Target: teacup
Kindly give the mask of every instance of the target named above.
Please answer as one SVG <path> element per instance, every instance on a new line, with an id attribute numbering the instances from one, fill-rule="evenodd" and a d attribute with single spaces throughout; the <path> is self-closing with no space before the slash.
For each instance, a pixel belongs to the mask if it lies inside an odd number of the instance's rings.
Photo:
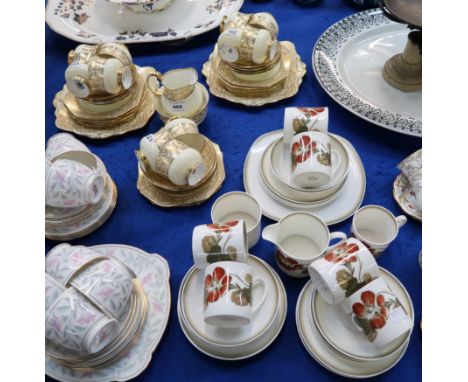
<path id="1" fill-rule="evenodd" d="M 65 159 L 60 159 L 51 163 L 47 161 L 45 163 L 46 174 L 45 175 L 45 203 L 50 206 L 65 208 L 69 208 L 95 204 L 100 200 L 104 192 L 105 186 L 105 178 L 95 169 L 90 168 L 78 162 Z"/>
<path id="2" fill-rule="evenodd" d="M 88 266 L 71 280 L 70 284 L 88 298 L 109 316 L 116 319 L 120 317 L 130 297 L 133 287 L 132 278 L 128 271 L 120 265 L 120 263 L 111 258 L 107 259 L 103 259 Z"/>
<path id="3" fill-rule="evenodd" d="M 406 216 L 402 215 L 395 217 L 390 211 L 383 207 L 375 205 L 369 205 L 360 208 L 354 215 L 351 228 L 351 235 L 364 243 L 373 255 L 378 258 L 397 236 L 400 228 L 406 224 L 407 220 Z"/>
<path id="4" fill-rule="evenodd" d="M 248 24 L 255 28 L 260 29 L 264 29 L 268 31 L 273 39 L 277 39 L 279 31 L 278 25 L 275 19 L 271 13 L 265 12 L 261 12 L 252 14 L 248 22 Z"/>
<path id="5" fill-rule="evenodd" d="M 380 275 L 379 271 L 379 267 L 375 259 L 366 247 L 359 241 L 353 238 L 350 238 L 330 248 L 324 256 L 312 262 L 309 266 L 309 274 L 322 298 L 329 304 L 338 304 L 344 301 L 349 296 L 365 286 Z"/>
<path id="6" fill-rule="evenodd" d="M 83 353 L 90 354 L 98 352 L 110 343 L 117 334 L 118 330 L 118 322 L 114 319 L 109 318 L 101 312 L 88 300 L 76 290 L 72 287 L 63 292 L 47 312 L 45 322 L 45 338 L 53 343 L 78 353 Z"/>
<path id="7" fill-rule="evenodd" d="M 72 135 L 68 133 L 58 133 L 49 138 L 45 152 L 45 159 L 50 161 L 54 159 L 55 157 L 68 151 L 84 151 L 89 153 L 91 151 L 83 143 L 78 140 Z"/>
<path id="8" fill-rule="evenodd" d="M 414 153 L 401 162 L 398 166 L 402 173 L 408 180 L 414 193 L 414 202 L 416 207 L 422 212 L 422 149 L 419 149 Z"/>
<path id="9" fill-rule="evenodd" d="M 188 185 L 193 186 L 200 182 L 205 175 L 206 170 L 202 155 L 196 150 L 177 139 L 159 141 L 155 135 L 151 134 L 143 138 L 140 142 L 140 151 L 136 153 L 137 157 L 144 169 L 149 168 L 155 172 L 167 178 L 173 183 L 177 185 Z"/>
<path id="10" fill-rule="evenodd" d="M 64 291 L 66 289 L 56 281 L 53 277 L 46 273 L 45 274 L 45 311 L 46 313 Z"/>
<path id="11" fill-rule="evenodd" d="M 383 279 L 379 277 L 368 284 L 364 287 L 345 299 L 341 306 L 347 314 L 349 314 L 351 320 L 358 330 L 371 342 L 378 348 L 382 348 L 399 338 L 413 328 L 413 322 L 397 298 L 392 292 Z"/>
<path id="12" fill-rule="evenodd" d="M 250 323 L 254 315 L 262 305 L 268 293 L 265 281 L 260 278 L 253 278 L 252 273 L 252 267 L 246 263 L 224 261 L 208 265 L 205 270 L 204 275 L 205 279 L 204 284 L 205 289 L 204 296 L 204 317 L 205 323 L 222 328 L 234 328 L 246 325 Z M 252 289 L 261 285 L 265 291 L 257 303 L 253 305 L 252 296 Z"/>
<path id="13" fill-rule="evenodd" d="M 246 226 L 248 247 L 251 248 L 257 243 L 261 235 L 261 220 L 262 214 L 260 206 L 255 198 L 248 193 L 235 191 L 237 192 L 228 192 L 217 199 L 212 206 L 211 213 L 211 218 L 214 223 L 219 223 L 223 224 L 230 221 L 236 221 L 243 220 Z"/>
<path id="14" fill-rule="evenodd" d="M 45 261 L 45 271 L 51 276 L 60 284 L 66 287 L 73 276 L 91 262 L 99 260 L 103 258 L 103 256 L 83 246 L 72 246 L 69 244 L 65 243 L 55 246 L 47 255 Z"/>
<path id="15" fill-rule="evenodd" d="M 327 107 L 290 107 L 285 108 L 283 130 L 284 128 L 283 141 L 284 143 L 289 145 L 292 139 L 295 135 L 310 131 L 319 131 L 324 133 L 328 133 L 328 125 L 329 115 Z"/>
<path id="16" fill-rule="evenodd" d="M 300 187 L 306 188 L 319 187 L 323 186 L 329 183 L 332 175 L 332 155 L 330 141 L 330 137 L 326 133 L 312 131 L 295 135 L 292 139 L 290 144 L 291 156 L 291 178 L 294 183 Z M 334 166 L 338 167 L 340 163 L 333 163 Z"/>
<path id="17" fill-rule="evenodd" d="M 125 65 L 132 65 L 132 57 L 128 49 L 125 44 L 112 42 L 108 42 L 106 43 L 100 44 L 96 46 L 96 55 L 106 57 L 112 57 L 117 59 Z"/>
<path id="18" fill-rule="evenodd" d="M 330 249 L 330 241 L 337 239 L 346 239 L 346 234 L 339 232 L 330 233 L 326 224 L 318 217 L 310 213 L 304 212 L 294 212 L 282 218 L 278 223 L 270 225 L 264 228 L 262 234 L 263 239 L 271 242 L 276 245 L 276 250 L 275 257 L 279 268 L 288 275 L 295 277 L 306 277 L 308 274 L 308 268 L 309 264 Z"/>
<path id="19" fill-rule="evenodd" d="M 174 139 L 178 139 L 190 147 L 193 148 L 199 152 L 202 152 L 205 143 L 205 139 L 199 132 L 198 126 L 192 119 L 177 117 L 172 117 L 167 122 L 164 127 L 154 134 L 155 140 L 159 143 L 164 143 Z"/>
<path id="20" fill-rule="evenodd" d="M 82 62 L 84 63 L 88 61 L 95 53 L 98 46 L 98 45 L 79 44 L 74 50 L 69 51 L 67 58 L 67 64 L 69 65 L 74 62 Z"/>
<path id="21" fill-rule="evenodd" d="M 247 262 L 248 248 L 245 222 L 241 220 L 239 221 L 230 221 L 223 223 L 215 223 L 196 226 L 193 231 L 192 240 L 192 251 L 195 267 L 202 269 L 208 265 L 217 262 L 226 261 Z"/>

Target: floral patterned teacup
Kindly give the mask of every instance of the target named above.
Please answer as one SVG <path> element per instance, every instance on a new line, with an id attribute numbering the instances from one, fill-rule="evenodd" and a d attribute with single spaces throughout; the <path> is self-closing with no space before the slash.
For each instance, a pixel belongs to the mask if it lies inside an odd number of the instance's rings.
<path id="1" fill-rule="evenodd" d="M 418 209 L 422 212 L 422 148 L 411 155 L 401 162 L 398 166 L 402 173 L 408 180 L 414 193 L 415 204 Z"/>
<path id="2" fill-rule="evenodd" d="M 354 215 L 351 228 L 351 236 L 355 237 L 367 246 L 374 257 L 378 258 L 397 236 L 400 228 L 406 224 L 407 220 L 406 216 L 402 215 L 395 217 L 390 211 L 383 207 L 375 205 L 367 205 L 359 209 Z"/>
<path id="3" fill-rule="evenodd" d="M 111 258 L 108 258 L 91 264 L 72 278 L 70 284 L 78 290 L 108 315 L 116 319 L 120 317 L 130 297 L 133 287 L 132 278 L 128 271 L 121 266 L 120 263 Z"/>
<path id="4" fill-rule="evenodd" d="M 408 315 L 404 308 L 383 279 L 379 277 L 368 284 L 347 298 L 341 305 L 359 331 L 371 341 L 377 348 L 382 348 L 399 338 L 412 329 L 413 325 L 412 319 Z"/>
<path id="5" fill-rule="evenodd" d="M 309 264 L 320 256 L 329 249 L 330 241 L 336 239 L 346 239 L 346 234 L 339 232 L 330 233 L 326 224 L 318 217 L 310 213 L 304 212 L 294 212 L 282 218 L 278 223 L 270 225 L 264 228 L 262 234 L 262 238 L 273 243 L 276 245 L 275 259 L 280 269 L 290 276 L 295 277 L 305 277 L 309 274 L 307 268 Z"/>
<path id="6" fill-rule="evenodd" d="M 45 274 L 45 311 L 46 313 L 59 297 L 63 292 L 66 289 L 61 285 L 52 277 L 46 273 Z"/>
<path id="7" fill-rule="evenodd" d="M 289 145 L 292 139 L 295 135 L 310 131 L 320 131 L 326 133 L 328 132 L 328 125 L 329 115 L 327 107 L 289 107 L 285 109 L 283 130 L 284 128 L 283 142 L 288 145 Z"/>
<path id="8" fill-rule="evenodd" d="M 118 331 L 118 322 L 114 319 L 109 318 L 96 308 L 93 304 L 72 287 L 63 292 L 53 305 L 52 305 L 47 313 L 45 323 L 45 335 L 46 339 L 69 350 L 79 353 L 84 353 L 91 354 L 99 351 L 112 341 Z"/>
<path id="9" fill-rule="evenodd" d="M 367 248 L 359 241 L 353 238 L 350 238 L 341 242 L 328 250 L 324 256 L 312 262 L 309 266 L 309 274 L 322 298 L 329 304 L 338 304 L 344 301 L 349 296 L 365 286 L 380 275 L 378 265 L 374 258 Z"/>
<path id="10" fill-rule="evenodd" d="M 237 221 L 229 221 L 222 223 L 215 223 L 196 226 L 193 231 L 192 240 L 192 250 L 195 267 L 203 269 L 210 264 L 222 261 L 229 261 L 246 262 L 248 254 L 248 246 L 245 222 L 242 220 Z"/>
<path id="11" fill-rule="evenodd" d="M 45 153 L 45 159 L 51 161 L 59 155 L 69 151 L 81 151 L 90 152 L 86 145 L 85 145 L 70 134 L 68 133 L 61 133 L 53 135 L 48 141 Z"/>
<path id="12" fill-rule="evenodd" d="M 254 315 L 264 302 L 268 292 L 265 281 L 260 278 L 253 279 L 252 274 L 252 269 L 248 264 L 237 262 L 224 261 L 207 266 L 204 273 L 205 280 L 204 285 L 205 290 L 204 295 L 204 320 L 208 324 L 223 328 L 233 328 L 243 326 L 250 323 Z M 263 294 L 259 301 L 253 304 L 252 297 L 252 293 L 253 289 L 261 285 L 263 288 Z"/>
<path id="13" fill-rule="evenodd" d="M 88 205 L 97 203 L 101 198 L 104 192 L 105 186 L 105 178 L 95 169 L 90 168 L 78 162 L 66 159 L 59 159 L 52 163 L 45 161 L 46 170 L 45 179 L 45 203 L 50 206 L 64 208 L 70 208 Z"/>
<path id="14" fill-rule="evenodd" d="M 306 188 L 319 187 L 329 183 L 332 173 L 332 154 L 329 137 L 326 133 L 311 131 L 296 135 L 292 138 L 290 146 L 291 154 L 291 179 L 298 186 Z M 333 162 L 333 166 L 338 167 L 340 158 L 335 156 Z"/>

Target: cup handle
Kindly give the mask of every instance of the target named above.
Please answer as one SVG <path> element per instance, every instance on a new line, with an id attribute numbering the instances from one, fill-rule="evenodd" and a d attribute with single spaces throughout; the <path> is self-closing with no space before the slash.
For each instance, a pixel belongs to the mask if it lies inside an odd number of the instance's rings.
<path id="1" fill-rule="evenodd" d="M 347 235 L 345 233 L 338 231 L 330 233 L 330 237 L 329 242 L 332 240 L 337 239 L 345 240 L 347 239 Z M 334 244 L 328 246 L 326 250 L 327 251 L 329 250 L 337 244 L 338 243 L 334 243 Z"/>
<path id="2" fill-rule="evenodd" d="M 162 77 L 162 73 L 161 73 L 157 71 L 153 73 L 149 73 L 146 78 L 146 85 L 149 90 L 156 96 L 160 96 L 163 94 Z M 157 80 L 157 82 L 158 86 L 156 91 L 152 89 L 152 86 L 150 86 L 149 82 L 148 82 L 151 77 L 155 77 Z"/>
<path id="3" fill-rule="evenodd" d="M 398 228 L 400 228 L 404 226 L 406 224 L 407 220 L 406 216 L 405 215 L 401 215 L 395 218 L 397 223 Z"/>
<path id="4" fill-rule="evenodd" d="M 254 306 L 252 306 L 252 310 L 253 314 L 255 314 L 265 301 L 267 295 L 267 291 L 266 284 L 264 280 L 260 278 L 256 278 L 258 279 L 255 279 L 252 285 L 252 291 L 256 286 L 261 285 L 263 286 L 264 292 L 261 299 L 259 300 L 261 301 Z"/>

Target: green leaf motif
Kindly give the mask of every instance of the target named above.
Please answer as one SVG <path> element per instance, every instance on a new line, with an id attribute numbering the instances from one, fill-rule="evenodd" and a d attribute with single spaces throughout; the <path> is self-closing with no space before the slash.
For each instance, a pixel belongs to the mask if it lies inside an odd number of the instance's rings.
<path id="1" fill-rule="evenodd" d="M 207 262 L 210 264 L 217 262 L 224 261 L 233 261 L 231 255 L 225 254 L 220 254 L 219 251 L 217 252 L 208 254 L 207 257 Z"/>

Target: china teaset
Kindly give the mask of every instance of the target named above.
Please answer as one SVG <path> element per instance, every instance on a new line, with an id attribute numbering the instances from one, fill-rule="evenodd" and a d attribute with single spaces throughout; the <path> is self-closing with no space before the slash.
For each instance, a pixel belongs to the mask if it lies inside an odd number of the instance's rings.
<path id="1" fill-rule="evenodd" d="M 250 358 L 268 348 L 278 336 L 285 322 L 288 307 L 285 287 L 277 273 L 267 262 L 251 253 L 260 239 L 273 244 L 271 259 L 285 275 L 296 278 L 309 278 L 296 302 L 296 324 L 301 342 L 315 360 L 330 371 L 346 377 L 363 378 L 378 375 L 392 368 L 406 352 L 416 316 L 407 290 L 395 276 L 377 264 L 377 260 L 393 241 L 407 220 L 378 205 L 361 206 L 366 190 L 366 172 L 354 145 L 329 127 L 329 109 L 324 106 L 284 108 L 283 128 L 261 135 L 252 144 L 244 161 L 243 180 L 245 191 L 224 192 L 211 205 L 211 222 L 192 228 L 192 266 L 185 274 L 178 290 L 177 315 L 183 334 L 196 349 L 212 358 L 232 361 Z M 65 131 L 49 138 L 45 152 L 45 235 L 50 240 L 67 241 L 86 236 L 104 224 L 116 207 L 117 189 L 103 162 L 87 146 L 68 132 L 94 139 L 106 139 L 143 128 L 156 111 L 163 125 L 142 137 L 134 149 L 138 192 L 152 204 L 164 208 L 195 206 L 206 202 L 221 188 L 226 176 L 223 154 L 218 144 L 207 138 L 200 126 L 208 115 L 209 94 L 248 106 L 259 106 L 295 96 L 307 71 L 292 42 L 278 40 L 280 29 L 273 15 L 264 12 L 251 14 L 237 12 L 241 5 L 235 0 L 212 10 L 220 13 L 213 25 L 221 30 L 212 53 L 202 68 L 209 89 L 200 82 L 196 68 L 179 68 L 160 73 L 156 68 L 136 66 L 127 47 L 118 41 L 139 42 L 119 32 L 119 39 L 96 32 L 96 41 L 68 20 L 59 30 L 83 43 L 69 52 L 64 87 L 54 98 L 56 126 Z M 165 332 L 170 310 L 169 266 L 163 257 L 133 247 L 115 244 L 87 247 L 60 243 L 46 255 L 45 278 L 45 322 L 46 374 L 61 381 L 96 380 L 102 382 L 131 379 L 142 373 Z M 94 19 L 106 14 L 112 22 L 151 20 L 174 22 L 171 16 L 187 8 L 186 0 L 105 0 L 89 9 Z M 401 173 L 394 181 L 393 196 L 406 215 L 422 220 L 422 160 L 421 149 L 398 164 Z M 201 24 L 171 37 L 141 36 L 142 41 L 161 41 L 177 37 L 186 39 L 208 27 Z M 350 233 L 330 231 L 329 226 L 352 217 Z M 262 229 L 262 215 L 275 221 Z"/>

